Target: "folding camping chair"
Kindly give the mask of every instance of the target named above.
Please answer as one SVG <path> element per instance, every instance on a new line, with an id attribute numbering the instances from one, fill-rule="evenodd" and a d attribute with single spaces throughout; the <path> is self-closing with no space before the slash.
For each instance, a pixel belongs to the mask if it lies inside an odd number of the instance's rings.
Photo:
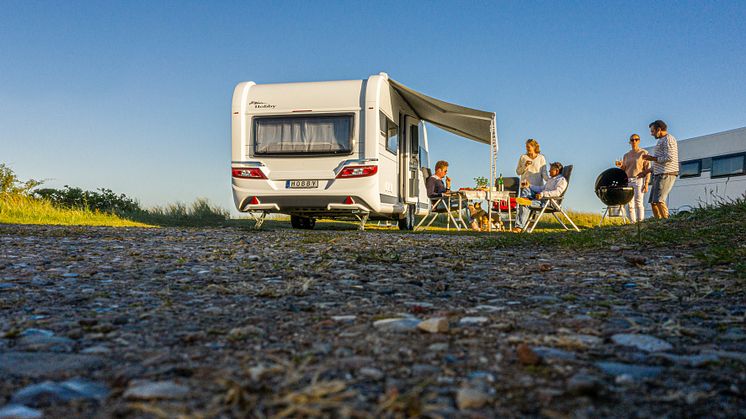
<path id="1" fill-rule="evenodd" d="M 573 165 L 563 166 L 562 174 L 567 182 L 567 186 L 560 196 L 551 198 L 541 199 L 542 204 L 540 208 L 529 207 L 529 214 L 527 224 L 526 232 L 530 233 L 534 230 L 540 219 L 545 213 L 552 214 L 563 227 L 566 231 L 570 229 L 556 213 L 562 213 L 569 223 L 577 231 L 581 231 L 570 218 L 562 207 L 562 203 L 570 183 L 570 178 L 573 167 Z"/>

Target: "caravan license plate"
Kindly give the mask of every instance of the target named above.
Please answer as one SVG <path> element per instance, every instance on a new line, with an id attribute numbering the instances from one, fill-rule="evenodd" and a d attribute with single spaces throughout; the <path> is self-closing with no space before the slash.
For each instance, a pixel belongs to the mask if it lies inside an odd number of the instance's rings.
<path id="1" fill-rule="evenodd" d="M 286 180 L 286 188 L 290 189 L 295 188 L 299 189 L 318 188 L 318 180 Z"/>

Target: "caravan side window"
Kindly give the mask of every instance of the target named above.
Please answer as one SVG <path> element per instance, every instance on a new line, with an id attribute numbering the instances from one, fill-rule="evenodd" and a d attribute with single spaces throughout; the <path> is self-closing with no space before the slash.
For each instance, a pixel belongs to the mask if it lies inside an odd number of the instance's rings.
<path id="1" fill-rule="evenodd" d="M 386 150 L 396 155 L 398 151 L 398 145 L 399 141 L 398 136 L 398 126 L 392 121 L 382 112 L 379 113 L 380 123 L 380 133 L 384 138 L 386 142 Z"/>
<path id="2" fill-rule="evenodd" d="M 738 155 L 715 157 L 712 160 L 711 177 L 720 177 L 746 174 L 746 154 L 740 154 Z"/>

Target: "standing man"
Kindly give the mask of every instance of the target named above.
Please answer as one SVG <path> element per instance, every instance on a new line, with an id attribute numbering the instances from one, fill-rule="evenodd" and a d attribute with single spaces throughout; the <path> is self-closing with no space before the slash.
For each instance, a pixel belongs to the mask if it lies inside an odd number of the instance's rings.
<path id="1" fill-rule="evenodd" d="M 657 139 L 652 155 L 646 155 L 642 156 L 643 159 L 652 162 L 652 167 L 653 179 L 649 201 L 651 204 L 653 215 L 659 219 L 665 219 L 669 217 L 669 212 L 666 202 L 668 196 L 678 175 L 679 168 L 677 140 L 667 132 L 667 124 L 661 120 L 657 120 L 649 124 L 650 132 L 653 137 Z M 648 173 L 641 173 L 637 178 L 643 178 Z"/>
<path id="2" fill-rule="evenodd" d="M 644 195 L 648 190 L 650 163 L 642 157 L 649 153 L 644 149 L 640 148 L 640 138 L 638 134 L 631 134 L 629 141 L 631 150 L 624 155 L 622 160 L 616 162 L 616 166 L 620 168 L 626 172 L 629 185 L 633 187 L 634 193 L 633 199 L 628 205 L 631 222 L 639 222 L 644 220 L 644 206 L 643 201 Z M 637 176 L 641 174 L 645 174 L 641 179 Z"/>

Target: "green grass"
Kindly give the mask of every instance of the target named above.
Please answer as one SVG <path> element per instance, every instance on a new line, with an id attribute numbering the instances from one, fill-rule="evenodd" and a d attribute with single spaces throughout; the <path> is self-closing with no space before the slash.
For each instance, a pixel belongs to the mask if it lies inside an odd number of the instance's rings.
<path id="1" fill-rule="evenodd" d="M 501 234 L 491 235 L 474 244 L 481 248 L 501 248 L 527 246 L 561 247 L 575 249 L 596 249 L 607 248 L 612 245 L 637 248 L 664 247 L 681 250 L 688 249 L 700 260 L 708 266 L 726 265 L 734 270 L 739 277 L 746 277 L 746 244 L 743 239 L 746 235 L 746 196 L 713 208 L 701 208 L 674 216 L 667 220 L 649 219 L 641 223 L 629 225 L 619 225 L 585 229 L 578 233 L 571 232 L 543 230 L 530 234 Z"/>
<path id="2" fill-rule="evenodd" d="M 87 210 L 59 208 L 54 206 L 48 201 L 33 198 L 22 194 L 0 193 L 0 223 L 13 224 L 32 224 L 65 225 L 105 226 L 124 227 L 149 227 L 144 223 L 125 219 L 115 215 Z"/>

